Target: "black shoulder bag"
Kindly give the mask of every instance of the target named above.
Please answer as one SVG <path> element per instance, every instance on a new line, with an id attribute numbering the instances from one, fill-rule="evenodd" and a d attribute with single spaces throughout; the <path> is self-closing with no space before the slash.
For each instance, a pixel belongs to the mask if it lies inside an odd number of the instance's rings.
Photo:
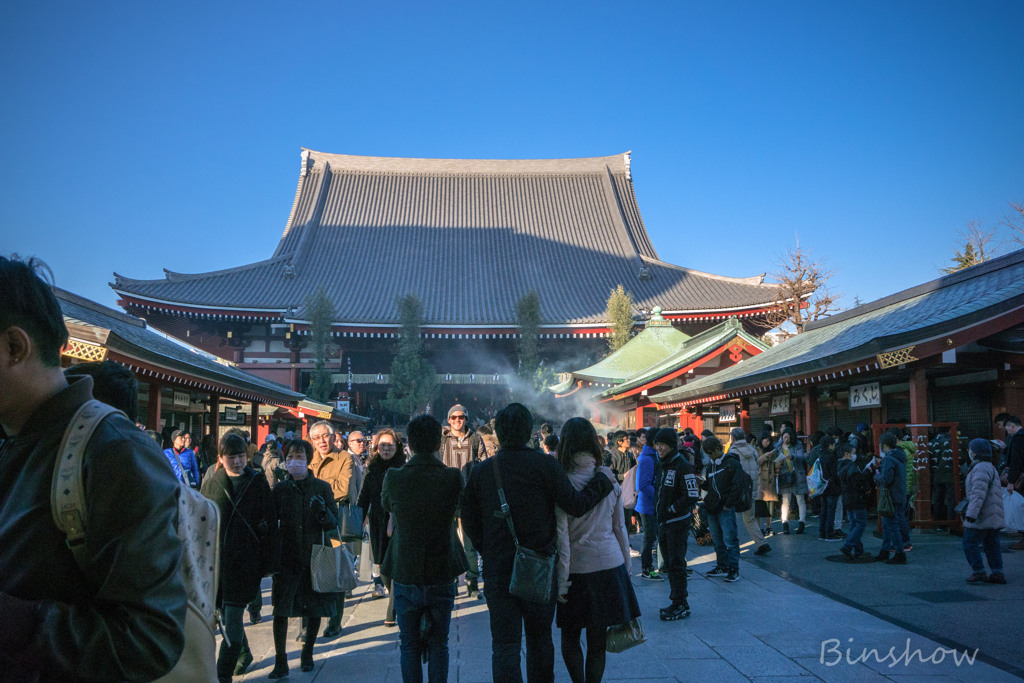
<path id="1" fill-rule="evenodd" d="M 534 603 L 549 603 L 553 597 L 554 577 L 556 554 L 546 555 L 520 545 L 513 524 L 503 489 L 497 457 L 493 466 L 501 508 L 494 514 L 505 518 L 516 549 L 509 591 L 512 596 Z"/>

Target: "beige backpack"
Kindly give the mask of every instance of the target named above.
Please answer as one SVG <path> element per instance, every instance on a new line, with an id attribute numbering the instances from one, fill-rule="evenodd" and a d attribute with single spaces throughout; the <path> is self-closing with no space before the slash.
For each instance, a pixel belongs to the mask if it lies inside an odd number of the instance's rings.
<path id="1" fill-rule="evenodd" d="M 179 511 L 176 531 L 183 548 L 181 569 L 188 597 L 185 625 L 185 647 L 175 667 L 159 681 L 196 683 L 216 681 L 216 650 L 215 646 L 216 604 L 220 546 L 219 529 L 220 517 L 217 505 L 188 486 L 182 483 L 178 496 Z M 84 566 L 86 503 L 82 476 L 84 455 L 88 442 L 99 423 L 110 414 L 124 415 L 121 411 L 94 399 L 87 402 L 76 412 L 63 436 L 55 465 L 51 495 L 51 509 L 56 526 L 67 536 L 67 543 L 80 567 Z"/>

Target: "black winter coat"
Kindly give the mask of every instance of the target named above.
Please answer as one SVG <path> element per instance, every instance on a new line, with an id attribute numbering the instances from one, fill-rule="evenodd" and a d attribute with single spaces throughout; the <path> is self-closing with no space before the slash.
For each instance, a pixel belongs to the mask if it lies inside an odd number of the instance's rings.
<path id="1" fill-rule="evenodd" d="M 686 457 L 677 451 L 672 451 L 660 463 L 660 482 L 657 487 L 657 518 L 659 523 L 667 523 L 684 520 L 689 518 L 699 497 L 698 487 L 694 469 Z"/>
<path id="2" fill-rule="evenodd" d="M 712 463 L 709 467 L 709 474 L 702 486 L 707 492 L 704 500 L 706 512 L 710 514 L 718 514 L 725 508 L 734 508 L 739 501 L 742 491 L 740 476 L 742 466 L 738 458 L 733 453 L 726 453 L 722 458 L 717 466 Z"/>
<path id="3" fill-rule="evenodd" d="M 367 467 L 358 499 L 358 507 L 362 508 L 364 519 L 368 519 L 369 534 L 374 564 L 381 564 L 388 547 L 389 539 L 387 532 L 387 526 L 389 515 L 382 506 L 381 499 L 381 493 L 385 476 L 390 469 L 401 467 L 405 464 L 404 454 L 396 453 L 392 460 L 385 460 L 379 457 L 374 458 Z"/>
<path id="4" fill-rule="evenodd" d="M 315 477 L 311 470 L 307 470 L 307 477 L 301 480 L 294 480 L 291 475 L 273 488 L 273 496 L 276 506 L 279 525 L 280 553 L 279 571 L 275 578 L 274 595 L 280 595 L 279 584 L 298 582 L 298 587 L 293 603 L 289 605 L 274 604 L 274 616 L 333 616 L 336 594 L 313 592 L 310 571 L 310 561 L 313 544 L 324 544 L 324 534 L 336 528 L 338 521 L 338 511 L 330 484 Z M 319 510 L 322 499 L 323 511 Z"/>
<path id="5" fill-rule="evenodd" d="M 822 449 L 819 458 L 823 478 L 829 482 L 823 494 L 830 497 L 838 497 L 842 494 L 843 486 L 838 473 L 838 468 L 839 458 L 837 454 L 834 450 Z"/>
<path id="6" fill-rule="evenodd" d="M 854 460 L 840 459 L 837 468 L 838 473 L 837 477 L 841 483 L 842 489 L 842 501 L 844 509 L 853 510 L 866 509 L 870 498 L 871 488 L 871 479 Z"/>
<path id="7" fill-rule="evenodd" d="M 273 571 L 277 524 L 276 510 L 270 488 L 264 476 L 248 465 L 240 476 L 232 480 L 223 468 L 218 469 L 205 478 L 201 490 L 202 494 L 216 503 L 221 513 L 220 533 L 221 543 L 219 592 L 218 604 L 246 605 L 259 595 L 261 579 Z"/>

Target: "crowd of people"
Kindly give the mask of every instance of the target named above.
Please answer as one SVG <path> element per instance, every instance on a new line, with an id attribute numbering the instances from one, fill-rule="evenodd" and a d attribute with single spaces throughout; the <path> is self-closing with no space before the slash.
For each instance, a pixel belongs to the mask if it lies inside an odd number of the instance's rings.
<path id="1" fill-rule="evenodd" d="M 464 405 L 451 406 L 444 425 L 430 415 L 415 416 L 401 435 L 393 429 L 343 434 L 328 420 L 311 425 L 307 440 L 293 433 L 269 434 L 258 449 L 245 431 L 233 428 L 195 448 L 191 435 L 175 429 L 161 445 L 135 424 L 138 387 L 127 368 L 106 361 L 61 370 L 60 351 L 69 338 L 57 301 L 34 263 L 0 258 L 0 429 L 0 669 L 7 680 L 152 680 L 170 671 L 185 648 L 187 596 L 180 539 L 175 533 L 181 492 L 197 488 L 220 512 L 220 570 L 217 597 L 222 637 L 215 668 L 220 682 L 242 674 L 253 662 L 244 624 L 262 621 L 261 581 L 270 576 L 275 657 L 270 679 L 289 676 L 289 625 L 297 618 L 300 671 L 311 671 L 317 639 L 341 636 L 345 591 L 318 592 L 311 575 L 313 549 L 345 544 L 348 556 L 371 565 L 372 597 L 389 599 L 383 625 L 398 628 L 403 681 L 432 681 L 447 681 L 449 627 L 460 575 L 466 577 L 466 595 L 485 602 L 489 614 L 494 681 L 519 681 L 523 636 L 529 681 L 554 680 L 553 621 L 561 631 L 561 658 L 573 683 L 601 681 L 605 667 L 607 633 L 642 617 L 630 575 L 631 557 L 640 555 L 640 580 L 668 582 L 667 603 L 657 616 L 669 622 L 689 617 L 686 556 L 690 534 L 709 534 L 717 560 L 705 576 L 735 583 L 740 577 L 740 521 L 763 557 L 774 534 L 805 534 L 809 510 L 817 510 L 819 540 L 842 542 L 840 550 L 852 562 L 867 557 L 864 536 L 869 508 L 882 518 L 882 541 L 875 560 L 906 565 L 914 494 L 915 444 L 907 433 L 890 429 L 873 445 L 866 423 L 847 434 L 835 427 L 803 437 L 788 422 L 755 435 L 735 427 L 724 441 L 707 430 L 641 429 L 598 435 L 592 423 L 580 416 L 533 433 L 534 417 L 526 406 L 512 402 L 474 432 Z M 1002 494 L 1024 487 L 1024 435 L 1019 418 L 1003 414 L 996 419 L 1007 441 L 971 440 L 962 513 L 970 583 L 1006 584 L 998 535 L 1004 524 Z M 84 447 L 83 495 L 91 501 L 80 524 L 86 533 L 79 549 L 54 524 L 50 505 L 58 449 L 78 410 L 95 397 L 121 410 L 104 419 Z M 523 597 L 523 561 L 531 555 L 551 572 L 537 574 L 529 591 L 549 598 Z M 643 533 L 639 553 L 630 549 L 629 532 Z"/>

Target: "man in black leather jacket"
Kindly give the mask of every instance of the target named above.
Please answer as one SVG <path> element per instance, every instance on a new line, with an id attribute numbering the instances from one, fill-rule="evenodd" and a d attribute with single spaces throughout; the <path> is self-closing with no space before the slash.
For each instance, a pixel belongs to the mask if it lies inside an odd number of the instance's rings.
<path id="1" fill-rule="evenodd" d="M 68 338 L 61 311 L 50 287 L 35 273 L 39 264 L 0 257 L 0 470 L 0 678 L 8 681 L 151 680 L 168 672 L 177 661 L 184 647 L 184 622 L 187 598 L 180 571 L 182 548 L 175 532 L 178 485 L 165 458 L 153 441 L 122 415 L 110 416 L 98 426 L 84 457 L 85 527 L 88 562 L 80 568 L 51 516 L 51 485 L 56 454 L 65 429 L 78 407 L 91 398 L 91 377 L 65 379 L 59 364 L 60 350 Z"/>

